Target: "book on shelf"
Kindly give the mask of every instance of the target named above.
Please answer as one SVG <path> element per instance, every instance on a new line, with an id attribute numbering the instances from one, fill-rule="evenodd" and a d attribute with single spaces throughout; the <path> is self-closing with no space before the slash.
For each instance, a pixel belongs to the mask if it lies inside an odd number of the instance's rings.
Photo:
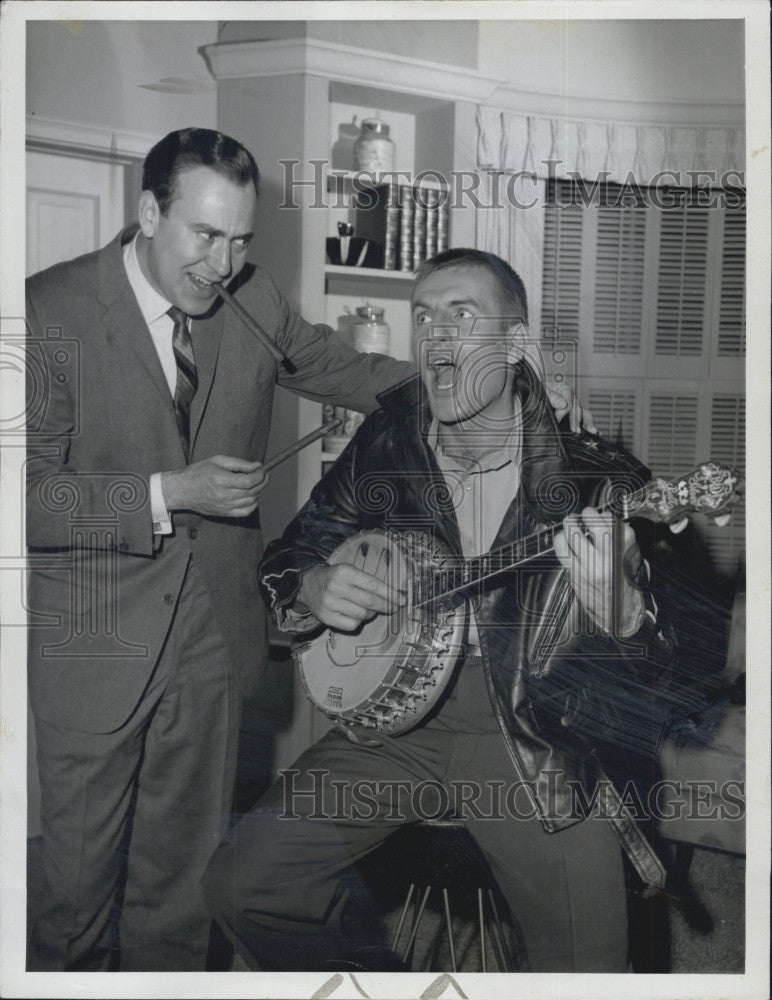
<path id="1" fill-rule="evenodd" d="M 413 227 L 414 211 L 413 190 L 410 185 L 402 185 L 399 192 L 400 204 L 399 243 L 399 269 L 403 271 L 412 272 L 413 268 Z"/>
<path id="2" fill-rule="evenodd" d="M 437 207 L 437 241 L 436 252 L 440 253 L 448 248 L 449 230 L 449 219 L 448 202 L 447 197 L 441 199 Z"/>
<path id="3" fill-rule="evenodd" d="M 426 242 L 425 255 L 427 259 L 433 257 L 437 251 L 438 221 L 438 212 L 439 192 L 434 189 L 426 189 L 423 193 L 426 204 Z"/>
<path id="4" fill-rule="evenodd" d="M 381 250 L 374 259 L 382 269 L 411 272 L 427 259 L 448 246 L 448 217 L 447 192 L 440 189 L 383 183 L 362 190 L 360 202 L 355 205 L 355 234 L 376 243 Z"/>
<path id="5" fill-rule="evenodd" d="M 414 191 L 414 198 L 413 248 L 413 263 L 414 269 L 419 267 L 426 259 L 426 221 L 427 211 L 424 200 L 422 199 L 420 191 Z"/>

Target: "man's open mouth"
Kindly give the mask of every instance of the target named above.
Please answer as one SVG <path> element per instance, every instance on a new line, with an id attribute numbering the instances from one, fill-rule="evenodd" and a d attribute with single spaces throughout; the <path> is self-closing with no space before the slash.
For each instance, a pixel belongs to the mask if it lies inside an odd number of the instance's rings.
<path id="1" fill-rule="evenodd" d="M 452 352 L 433 352 L 427 360 L 427 365 L 432 374 L 432 383 L 435 390 L 446 391 L 453 388 L 457 379 L 458 369 Z"/>
<path id="2" fill-rule="evenodd" d="M 189 272 L 189 276 L 194 285 L 201 290 L 214 292 L 216 289 L 214 283 L 203 278 L 195 273 Z"/>

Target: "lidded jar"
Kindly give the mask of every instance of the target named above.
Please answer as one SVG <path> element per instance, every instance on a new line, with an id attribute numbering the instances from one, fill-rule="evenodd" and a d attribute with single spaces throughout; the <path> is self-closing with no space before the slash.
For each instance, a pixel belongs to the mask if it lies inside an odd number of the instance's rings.
<path id="1" fill-rule="evenodd" d="M 389 126 L 378 118 L 369 118 L 363 120 L 360 127 L 360 132 L 354 144 L 354 159 L 357 169 L 377 172 L 390 171 L 394 168 L 395 149 L 393 141 L 389 138 Z"/>
<path id="2" fill-rule="evenodd" d="M 384 354 L 388 354 L 390 347 L 390 327 L 384 320 L 384 308 L 378 307 L 367 304 L 356 309 L 357 318 L 352 327 L 353 340 L 355 349 L 361 352 L 368 353 L 372 352 Z"/>

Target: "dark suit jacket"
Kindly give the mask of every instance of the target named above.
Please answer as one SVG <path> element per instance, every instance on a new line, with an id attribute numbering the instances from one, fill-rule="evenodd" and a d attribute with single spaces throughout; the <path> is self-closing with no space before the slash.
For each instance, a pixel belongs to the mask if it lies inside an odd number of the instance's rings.
<path id="1" fill-rule="evenodd" d="M 135 230 L 126 230 L 103 249 L 41 272 L 28 280 L 28 408 L 27 543 L 30 550 L 29 608 L 30 612 L 29 676 L 32 704 L 38 718 L 84 731 L 108 732 L 120 727 L 135 707 L 163 647 L 191 554 L 214 604 L 217 626 L 228 643 L 244 694 L 254 689 L 264 652 L 265 614 L 257 589 L 256 568 L 262 552 L 258 512 L 240 520 L 176 513 L 173 536 L 154 536 L 149 501 L 149 475 L 182 467 L 185 462 L 170 394 L 153 343 L 125 274 L 120 248 Z M 367 411 L 376 407 L 376 394 L 405 375 L 410 367 L 377 355 L 358 355 L 326 327 L 309 325 L 291 309 L 266 272 L 256 267 L 240 285 L 236 297 L 297 366 L 297 374 L 286 375 L 242 323 L 218 304 L 191 328 L 199 382 L 191 413 L 191 462 L 218 454 L 263 460 L 276 382 L 313 399 Z"/>

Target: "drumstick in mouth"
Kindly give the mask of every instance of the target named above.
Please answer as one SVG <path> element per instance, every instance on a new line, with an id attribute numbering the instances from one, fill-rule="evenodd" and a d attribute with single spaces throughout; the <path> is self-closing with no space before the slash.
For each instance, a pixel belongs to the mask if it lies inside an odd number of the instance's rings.
<path id="1" fill-rule="evenodd" d="M 275 455 L 262 466 L 262 470 L 267 472 L 315 441 L 334 430 L 342 424 L 342 419 L 336 419 L 323 425 L 280 452 Z"/>

